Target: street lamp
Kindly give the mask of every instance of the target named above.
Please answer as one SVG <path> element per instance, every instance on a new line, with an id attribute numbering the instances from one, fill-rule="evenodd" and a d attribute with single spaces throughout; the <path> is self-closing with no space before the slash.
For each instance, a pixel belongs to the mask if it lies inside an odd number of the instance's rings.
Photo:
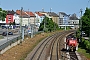
<path id="1" fill-rule="evenodd" d="M 55 19 L 54 21 L 54 32 L 55 30 Z M 52 8 L 50 8 L 50 13 L 51 13 Z M 50 14 L 50 15 L 51 15 L 52 14 Z"/>
<path id="2" fill-rule="evenodd" d="M 44 12 L 44 8 L 42 8 L 42 12 Z"/>
<path id="3" fill-rule="evenodd" d="M 50 8 L 50 14 L 52 9 L 53 8 Z"/>
<path id="4" fill-rule="evenodd" d="M 46 27 L 45 26 L 45 18 L 44 20 L 44 26 L 43 30 L 44 32 Z M 42 8 L 42 12 L 44 12 L 44 8 Z"/>

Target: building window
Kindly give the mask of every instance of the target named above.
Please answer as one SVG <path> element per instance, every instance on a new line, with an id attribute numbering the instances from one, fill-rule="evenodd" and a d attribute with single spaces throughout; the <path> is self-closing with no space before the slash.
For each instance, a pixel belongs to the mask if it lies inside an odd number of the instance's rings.
<path id="1" fill-rule="evenodd" d="M 70 23 L 69 21 L 68 23 Z"/>
<path id="2" fill-rule="evenodd" d="M 8 20 L 11 20 L 11 16 L 8 16 Z"/>

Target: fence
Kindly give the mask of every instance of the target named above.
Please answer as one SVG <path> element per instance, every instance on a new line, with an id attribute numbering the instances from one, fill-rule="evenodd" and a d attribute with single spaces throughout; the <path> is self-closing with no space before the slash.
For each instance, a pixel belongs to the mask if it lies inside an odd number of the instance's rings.
<path id="1" fill-rule="evenodd" d="M 17 37 L 16 37 L 12 39 L 10 39 L 5 43 L 0 46 L 0 54 L 2 54 L 8 50 L 9 49 L 13 47 L 13 46 L 17 46 L 16 45 L 21 43 L 22 41 L 21 37 L 22 38 L 23 37 L 19 36 Z M 43 32 L 44 31 L 41 31 L 34 33 L 34 35 L 38 34 Z M 24 35 L 27 36 L 27 34 Z"/>
<path id="2" fill-rule="evenodd" d="M 9 49 L 14 46 L 15 46 L 21 42 L 21 36 L 17 36 L 19 37 L 16 37 L 8 41 L 0 46 L 0 54 L 2 54 Z"/>

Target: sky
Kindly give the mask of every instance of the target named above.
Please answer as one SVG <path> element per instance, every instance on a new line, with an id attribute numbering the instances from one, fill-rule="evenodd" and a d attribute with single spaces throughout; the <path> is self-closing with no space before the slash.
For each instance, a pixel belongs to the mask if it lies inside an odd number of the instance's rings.
<path id="1" fill-rule="evenodd" d="M 15 12 L 18 8 L 18 10 L 22 9 L 20 8 L 23 7 L 23 10 L 28 11 L 28 9 L 33 12 L 38 11 L 42 11 L 42 8 L 45 10 L 43 11 L 50 12 L 50 7 L 51 9 L 52 7 L 51 12 L 59 13 L 57 12 L 65 12 L 67 14 L 71 14 L 76 13 L 79 17 L 80 13 L 80 9 L 83 9 L 83 14 L 87 6 L 88 7 L 90 8 L 90 0 L 0 0 L 0 7 L 5 10 L 12 10 L 12 8 Z"/>

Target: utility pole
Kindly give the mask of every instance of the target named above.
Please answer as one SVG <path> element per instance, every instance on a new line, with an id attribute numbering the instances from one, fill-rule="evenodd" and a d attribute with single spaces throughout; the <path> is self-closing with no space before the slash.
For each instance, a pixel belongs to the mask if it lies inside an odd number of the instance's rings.
<path id="1" fill-rule="evenodd" d="M 82 43 L 82 21 L 80 17 L 80 40 Z M 82 12 L 83 12 L 81 8 L 80 10 L 81 16 L 82 18 Z"/>
<path id="2" fill-rule="evenodd" d="M 29 20 L 30 16 L 29 13 L 30 15 L 29 10 L 28 8 L 28 16 L 29 14 L 28 19 L 28 28 L 30 28 L 29 22 L 31 21 L 29 21 L 30 19 Z"/>
<path id="3" fill-rule="evenodd" d="M 65 29 L 66 31 L 66 19 L 67 18 L 63 17 L 64 19 Z"/>
<path id="4" fill-rule="evenodd" d="M 35 24 L 36 20 L 35 22 L 35 16 L 34 18 L 34 27 L 33 34 L 35 34 L 36 30 L 36 22 Z"/>
<path id="5" fill-rule="evenodd" d="M 31 32 L 32 34 L 31 30 L 30 19 L 30 12 L 28 8 L 28 13 L 24 11 L 23 11 L 27 16 L 28 14 L 28 24 L 27 22 L 28 26 L 28 33 L 27 33 L 31 38 Z"/>
<path id="6" fill-rule="evenodd" d="M 28 14 L 27 12 L 28 17 L 28 35 L 32 36 L 31 35 L 29 32 L 31 32 L 30 21 L 30 13 L 28 8 Z"/>
<path id="7" fill-rule="evenodd" d="M 22 36 L 22 15 L 23 7 L 21 7 L 21 11 L 20 16 L 21 16 L 20 25 L 20 36 Z"/>
<path id="8" fill-rule="evenodd" d="M 43 29 L 45 33 L 45 27 L 46 29 L 45 24 L 45 18 L 44 21 L 44 29 Z"/>
<path id="9" fill-rule="evenodd" d="M 8 41 L 8 29 L 9 25 L 8 27 L 9 23 L 7 22 L 6 21 L 6 25 L 7 33 L 6 31 L 7 35 L 7 43 Z M 9 19 L 8 20 L 9 22 Z"/>

